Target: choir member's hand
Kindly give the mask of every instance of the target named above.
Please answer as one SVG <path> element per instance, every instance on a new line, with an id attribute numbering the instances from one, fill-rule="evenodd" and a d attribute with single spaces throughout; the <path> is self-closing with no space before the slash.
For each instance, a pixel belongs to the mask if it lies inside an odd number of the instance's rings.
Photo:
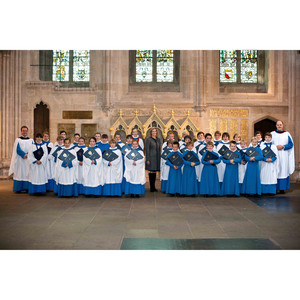
<path id="1" fill-rule="evenodd" d="M 282 145 L 277 145 L 277 149 L 280 150 L 284 149 L 284 146 Z"/>
<path id="2" fill-rule="evenodd" d="M 136 161 L 133 161 L 133 165 L 136 165 Z"/>
<path id="3" fill-rule="evenodd" d="M 209 163 L 214 164 L 214 161 L 212 160 L 209 161 L 211 162 Z"/>
<path id="4" fill-rule="evenodd" d="M 66 167 L 68 167 L 68 163 L 66 163 Z"/>
<path id="5" fill-rule="evenodd" d="M 246 165 L 246 161 L 244 160 L 242 160 L 241 164 L 244 165 Z"/>
<path id="6" fill-rule="evenodd" d="M 150 165 L 150 161 L 145 162 L 148 164 L 146 165 Z"/>
<path id="7" fill-rule="evenodd" d="M 83 164 L 83 162 L 81 161 L 79 161 L 79 165 L 82 166 Z"/>
<path id="8" fill-rule="evenodd" d="M 110 167 L 112 165 L 110 161 L 109 164 Z"/>
<path id="9" fill-rule="evenodd" d="M 35 162 L 39 165 L 41 164 L 41 161 L 39 161 Z"/>
<path id="10" fill-rule="evenodd" d="M 231 158 L 230 163 L 234 165 L 235 164 L 233 158 L 232 160 Z"/>
<path id="11" fill-rule="evenodd" d="M 272 162 L 272 160 L 273 159 L 269 158 L 265 161 L 270 162 Z"/>
<path id="12" fill-rule="evenodd" d="M 93 160 L 91 160 L 91 164 L 95 164 L 95 161 Z"/>
<path id="13" fill-rule="evenodd" d="M 28 157 L 28 155 L 26 153 L 24 157 L 23 158 L 23 159 L 27 159 Z"/>
<path id="14" fill-rule="evenodd" d="M 250 161 L 255 161 L 255 157 L 254 156 L 250 158 Z"/>
<path id="15" fill-rule="evenodd" d="M 174 166 L 174 169 L 177 170 L 178 168 L 178 166 Z"/>
<path id="16" fill-rule="evenodd" d="M 194 167 L 195 165 L 195 163 L 193 162 L 191 162 L 191 167 Z"/>

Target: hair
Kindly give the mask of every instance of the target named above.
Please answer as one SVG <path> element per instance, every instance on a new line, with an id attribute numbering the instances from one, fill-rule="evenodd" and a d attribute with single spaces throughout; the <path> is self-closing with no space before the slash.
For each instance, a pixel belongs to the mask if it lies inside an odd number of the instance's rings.
<path id="1" fill-rule="evenodd" d="M 69 139 L 68 137 L 64 139 L 64 143 L 67 141 L 71 142 L 70 137 Z"/>
<path id="2" fill-rule="evenodd" d="M 26 128 L 28 131 L 28 127 L 24 125 L 21 127 L 21 132 L 23 128 Z"/>
<path id="3" fill-rule="evenodd" d="M 262 136 L 263 135 L 261 131 L 257 131 L 256 130 L 255 135 L 260 134 Z"/>
<path id="4" fill-rule="evenodd" d="M 35 137 L 38 138 L 36 137 L 43 138 L 42 134 L 40 133 L 36 133 Z"/>
<path id="5" fill-rule="evenodd" d="M 221 136 L 221 132 L 217 130 L 216 132 L 215 130 L 214 136 L 218 134 L 219 135 Z"/>
<path id="6" fill-rule="evenodd" d="M 172 144 L 176 141 L 173 139 L 169 139 L 171 140 L 167 140 L 167 145 L 170 145 L 168 144 L 172 145 L 174 145 Z"/>
<path id="7" fill-rule="evenodd" d="M 230 144 L 232 144 L 237 145 L 236 141 L 232 140 L 231 142 L 230 140 Z"/>
<path id="8" fill-rule="evenodd" d="M 96 143 L 96 138 L 94 137 L 90 137 L 89 142 L 92 140 L 94 140 Z M 81 138 L 80 137 L 80 139 L 81 139 Z"/>
<path id="9" fill-rule="evenodd" d="M 190 141 L 186 143 L 186 147 L 190 146 L 191 144 L 193 147 L 194 143 L 191 141 Z"/>
<path id="10" fill-rule="evenodd" d="M 79 140 L 84 140 L 85 142 L 85 138 L 84 137 L 80 137 Z"/>
<path id="11" fill-rule="evenodd" d="M 172 134 L 173 135 L 175 136 L 175 133 L 172 131 L 171 130 L 168 134 L 168 136 Z"/>
<path id="12" fill-rule="evenodd" d="M 172 145 L 172 146 L 177 145 L 179 148 L 179 142 L 175 141 L 174 141 Z"/>
<path id="13" fill-rule="evenodd" d="M 211 137 L 213 136 L 209 133 L 206 133 L 205 136 L 206 139 L 209 135 Z"/>
<path id="14" fill-rule="evenodd" d="M 246 139 L 245 141 L 244 139 L 240 141 L 240 144 L 247 144 Z"/>
<path id="15" fill-rule="evenodd" d="M 257 142 L 258 142 L 256 137 L 252 137 L 251 140 L 251 142 L 255 140 Z"/>
<path id="16" fill-rule="evenodd" d="M 114 144 L 112 143 L 117 144 L 117 141 L 115 139 L 111 139 L 109 142 L 109 144 Z"/>
<path id="17" fill-rule="evenodd" d="M 101 133 L 100 132 L 96 132 L 95 135 L 98 134 L 101 136 Z"/>
<path id="18" fill-rule="evenodd" d="M 268 133 L 265 133 L 265 137 L 268 136 L 272 138 L 272 134 L 270 132 L 266 132 Z"/>
<path id="19" fill-rule="evenodd" d="M 228 132 L 224 132 L 222 135 L 222 139 L 226 136 L 227 136 L 229 140 L 230 138 L 230 134 Z"/>
<path id="20" fill-rule="evenodd" d="M 186 139 L 190 139 L 192 142 L 192 137 L 190 135 L 186 135 L 184 138 L 184 141 L 186 141 Z"/>
<path id="21" fill-rule="evenodd" d="M 214 147 L 214 143 L 211 141 L 207 142 L 207 145 L 205 146 L 209 146 L 209 145 Z"/>
<path id="22" fill-rule="evenodd" d="M 58 134 L 57 141 L 60 140 L 64 140 L 63 136 L 59 135 Z"/>
<path id="23" fill-rule="evenodd" d="M 63 133 L 67 134 L 66 131 L 62 130 L 61 132 L 60 130 L 60 135 Z"/>
<path id="24" fill-rule="evenodd" d="M 284 126 L 284 122 L 281 120 L 277 120 L 276 123 L 276 125 L 278 121 L 279 122 L 280 121 Z"/>
<path id="25" fill-rule="evenodd" d="M 75 136 L 79 136 L 80 138 L 80 134 L 79 133 L 75 133 L 74 136 L 75 138 Z"/>
<path id="26" fill-rule="evenodd" d="M 48 131 L 44 131 L 42 134 L 44 137 L 45 134 L 49 136 L 49 132 Z"/>
<path id="27" fill-rule="evenodd" d="M 236 133 L 235 133 L 233 137 L 234 140 L 237 136 L 238 137 L 240 138 L 241 137 L 240 134 Z"/>
<path id="28" fill-rule="evenodd" d="M 139 144 L 138 140 L 134 140 L 133 139 L 132 144 L 135 143 Z"/>
<path id="29" fill-rule="evenodd" d="M 115 133 L 114 136 L 115 138 L 117 135 L 121 137 L 121 134 L 119 133 Z"/>
<path id="30" fill-rule="evenodd" d="M 132 128 L 131 133 L 131 135 L 133 131 L 136 130 L 138 131 L 138 128 Z"/>
<path id="31" fill-rule="evenodd" d="M 108 139 L 108 135 L 106 134 L 102 134 L 101 138 Z"/>
<path id="32" fill-rule="evenodd" d="M 197 137 L 201 134 L 205 135 L 205 133 L 201 131 L 197 133 Z"/>
<path id="33" fill-rule="evenodd" d="M 157 134 L 158 137 L 158 128 L 154 127 L 152 128 L 151 128 L 149 132 L 149 135 L 151 138 L 153 130 L 156 130 Z"/>
<path id="34" fill-rule="evenodd" d="M 133 139 L 133 136 L 130 134 L 126 136 L 126 139 L 130 139 L 129 138 Z"/>

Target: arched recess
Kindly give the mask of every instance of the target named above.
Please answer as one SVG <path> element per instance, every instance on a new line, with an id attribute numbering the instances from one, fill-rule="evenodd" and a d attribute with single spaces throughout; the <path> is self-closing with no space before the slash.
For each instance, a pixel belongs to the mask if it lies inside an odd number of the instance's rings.
<path id="1" fill-rule="evenodd" d="M 261 131 L 263 135 L 263 139 L 266 132 L 270 132 L 276 130 L 276 123 L 277 119 L 273 117 L 269 116 L 265 116 L 265 117 L 258 119 L 255 123 L 254 121 L 253 132 L 254 135 L 256 131 Z"/>
<path id="2" fill-rule="evenodd" d="M 49 132 L 49 109 L 46 104 L 41 101 L 34 109 L 34 136 L 38 133 L 42 133 L 45 131 Z"/>

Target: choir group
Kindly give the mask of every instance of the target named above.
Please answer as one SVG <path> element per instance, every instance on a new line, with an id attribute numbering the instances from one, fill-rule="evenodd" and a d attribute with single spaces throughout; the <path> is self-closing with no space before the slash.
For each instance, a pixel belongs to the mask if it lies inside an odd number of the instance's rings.
<path id="1" fill-rule="evenodd" d="M 283 129 L 283 123 L 279 120 L 276 125 L 278 130 L 265 134 L 263 142 L 261 132 L 257 132 L 249 145 L 236 133 L 231 141 L 229 133 L 216 131 L 213 138 L 211 133 L 198 132 L 196 142 L 184 131 L 182 140 L 176 141 L 173 131 L 169 133 L 167 140 L 162 147 L 160 169 L 161 191 L 172 196 L 184 195 L 194 196 L 198 195 L 209 196 L 230 196 L 271 194 L 291 188 L 289 176 L 294 170 L 294 147 L 291 135 Z M 36 134 L 34 141 L 27 136 L 28 129 L 25 125 L 21 129 L 22 136 L 16 139 L 14 146 L 9 174 L 14 174 L 13 192 L 25 191 L 31 194 L 38 194 L 52 191 L 60 197 L 65 197 L 82 195 L 91 196 L 119 196 L 138 197 L 145 194 L 145 167 L 144 144 L 143 139 L 139 138 L 137 129 L 133 130 L 131 135 L 126 135 L 126 144 L 122 143 L 120 134 L 115 134 L 114 139 L 108 141 L 108 135 L 97 133 L 89 139 L 87 148 L 85 139 L 76 133 L 72 144 L 65 131 L 61 131 L 54 145 L 50 142 L 48 133 Z"/>

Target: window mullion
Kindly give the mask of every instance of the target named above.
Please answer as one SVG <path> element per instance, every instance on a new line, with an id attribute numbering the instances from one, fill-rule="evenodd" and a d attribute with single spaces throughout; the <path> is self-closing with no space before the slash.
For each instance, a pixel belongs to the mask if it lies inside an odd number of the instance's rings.
<path id="1" fill-rule="evenodd" d="M 240 85 L 241 81 L 241 51 L 239 50 L 237 50 L 237 83 L 239 83 Z"/>
<path id="2" fill-rule="evenodd" d="M 153 83 L 157 83 L 157 75 L 156 77 L 157 71 L 157 50 L 154 50 L 152 51 L 153 55 L 152 64 L 153 68 L 152 73 L 152 81 Z"/>
<path id="3" fill-rule="evenodd" d="M 73 50 L 69 50 L 69 81 L 72 82 L 73 82 Z"/>

